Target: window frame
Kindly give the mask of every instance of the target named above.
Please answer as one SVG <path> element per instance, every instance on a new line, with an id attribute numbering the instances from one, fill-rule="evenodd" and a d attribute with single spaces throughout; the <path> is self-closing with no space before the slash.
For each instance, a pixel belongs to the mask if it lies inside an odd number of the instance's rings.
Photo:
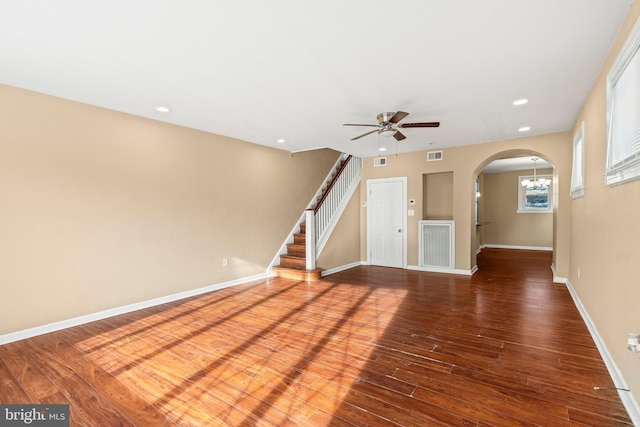
<path id="1" fill-rule="evenodd" d="M 574 136 L 573 141 L 573 153 L 572 168 L 570 196 L 574 199 L 580 198 L 584 196 L 584 179 L 585 175 L 584 170 L 584 165 L 585 125 L 584 121 L 583 121 Z"/>
<path id="2" fill-rule="evenodd" d="M 478 175 L 476 179 L 475 188 L 476 188 L 475 203 L 475 219 L 476 225 L 480 223 L 479 202 L 481 194 L 480 193 L 480 175 Z"/>
<path id="3" fill-rule="evenodd" d="M 611 68 L 607 76 L 607 144 L 605 172 L 605 181 L 608 186 L 616 185 L 639 179 L 640 179 L 640 147 L 624 159 L 612 164 L 612 152 L 617 148 L 613 139 L 613 114 L 615 106 L 614 88 L 632 60 L 640 60 L 636 55 L 640 55 L 640 18 L 630 33 L 625 44 Z"/>
<path id="4" fill-rule="evenodd" d="M 518 207 L 516 212 L 525 214 L 536 213 L 553 213 L 553 175 L 549 174 L 538 174 L 536 176 L 538 179 L 542 178 L 551 180 L 547 188 L 549 207 L 547 208 L 538 208 L 526 207 L 526 202 L 525 200 L 526 194 L 522 185 L 522 181 L 526 179 L 533 179 L 534 175 L 518 176 L 517 184 L 518 186 Z"/>

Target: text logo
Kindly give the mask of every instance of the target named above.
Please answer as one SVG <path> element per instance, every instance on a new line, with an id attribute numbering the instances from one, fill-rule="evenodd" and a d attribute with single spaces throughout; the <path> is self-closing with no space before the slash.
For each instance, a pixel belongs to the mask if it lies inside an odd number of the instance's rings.
<path id="1" fill-rule="evenodd" d="M 44 405 L 24 404 L 10 404 L 6 405 L 0 404 L 0 427 L 11 426 L 27 426 L 50 427 L 69 427 L 69 404 Z"/>

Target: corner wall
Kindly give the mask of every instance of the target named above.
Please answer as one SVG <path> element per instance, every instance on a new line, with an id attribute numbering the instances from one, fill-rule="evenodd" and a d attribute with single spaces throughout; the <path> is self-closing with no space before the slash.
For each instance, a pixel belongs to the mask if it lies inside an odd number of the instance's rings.
<path id="1" fill-rule="evenodd" d="M 265 273 L 274 255 L 340 154 L 332 150 L 323 150 L 296 154 L 95 107 L 6 86 L 0 85 L 0 253 L 1 264 L 0 335 L 172 294 Z M 222 258 L 228 258 L 228 267 L 222 267 Z"/>

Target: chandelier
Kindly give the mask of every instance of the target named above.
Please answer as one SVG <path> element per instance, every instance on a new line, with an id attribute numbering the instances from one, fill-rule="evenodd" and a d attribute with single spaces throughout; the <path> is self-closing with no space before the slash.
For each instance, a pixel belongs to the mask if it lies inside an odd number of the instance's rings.
<path id="1" fill-rule="evenodd" d="M 521 180 L 521 184 L 524 188 L 531 189 L 546 189 L 550 184 L 552 180 L 543 178 L 539 179 L 537 178 L 536 167 L 536 163 L 539 158 L 531 158 L 534 163 L 534 175 L 533 180 L 527 179 Z"/>

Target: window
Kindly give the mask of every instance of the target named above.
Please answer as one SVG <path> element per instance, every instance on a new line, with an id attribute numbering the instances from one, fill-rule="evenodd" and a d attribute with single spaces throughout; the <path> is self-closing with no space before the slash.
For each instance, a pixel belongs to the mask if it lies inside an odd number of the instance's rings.
<path id="1" fill-rule="evenodd" d="M 476 225 L 480 224 L 479 206 L 480 192 L 480 177 L 479 175 L 476 179 L 475 187 L 476 191 L 475 202 L 475 219 Z"/>
<path id="2" fill-rule="evenodd" d="M 584 196 L 584 122 L 582 122 L 580 127 L 574 136 L 573 145 L 573 163 L 572 168 L 571 191 L 571 197 L 575 199 Z"/>
<path id="3" fill-rule="evenodd" d="M 518 183 L 518 213 L 551 213 L 553 209 L 552 184 L 552 175 L 538 175 L 535 177 L 538 184 L 527 186 L 523 185 L 528 182 L 531 183 L 534 181 L 534 176 L 519 176 Z"/>
<path id="4" fill-rule="evenodd" d="M 640 22 L 638 20 L 626 43 L 607 76 L 607 144 L 606 183 L 611 186 L 640 178 L 640 31 Z"/>

